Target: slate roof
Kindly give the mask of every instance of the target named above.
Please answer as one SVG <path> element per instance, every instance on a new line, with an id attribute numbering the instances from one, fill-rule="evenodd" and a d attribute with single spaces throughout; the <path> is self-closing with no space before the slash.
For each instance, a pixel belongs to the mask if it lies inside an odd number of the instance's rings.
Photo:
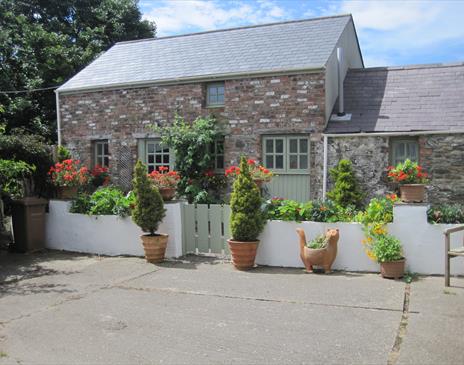
<path id="1" fill-rule="evenodd" d="M 325 133 L 389 132 L 432 131 L 464 130 L 464 63 L 447 65 L 437 64 L 400 67 L 355 69 L 348 72 L 344 82 L 345 106 L 346 113 L 352 113 L 351 121 L 329 121 Z M 337 111 L 337 104 L 333 112 Z"/>
<path id="2" fill-rule="evenodd" d="M 203 78 L 229 74 L 242 74 L 299 69 L 321 68 L 325 65 L 346 25 L 352 20 L 351 15 L 335 16 L 246 27 L 135 41 L 117 43 L 93 62 L 59 88 L 58 91 L 69 91 L 79 89 L 88 89 L 118 85 L 146 83 L 188 78 Z"/>

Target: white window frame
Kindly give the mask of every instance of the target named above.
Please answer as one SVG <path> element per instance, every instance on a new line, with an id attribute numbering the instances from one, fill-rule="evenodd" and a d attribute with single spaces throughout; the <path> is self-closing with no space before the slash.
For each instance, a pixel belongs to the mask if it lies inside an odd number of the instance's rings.
<path id="1" fill-rule="evenodd" d="M 213 107 L 224 106 L 225 100 L 225 83 L 223 82 L 217 82 L 213 83 L 208 83 L 206 86 L 206 106 L 209 107 Z M 220 95 L 222 95 L 222 101 L 211 102 L 210 98 L 211 96 L 211 89 L 215 87 L 216 91 L 215 96 L 217 97 Z M 217 92 L 220 87 L 222 88 L 222 94 L 221 93 Z"/>
<path id="2" fill-rule="evenodd" d="M 109 147 L 109 141 L 107 140 L 97 140 L 99 141 L 94 141 L 94 157 L 93 161 L 95 166 L 109 167 L 110 160 Z M 105 144 L 107 147 L 107 153 L 105 153 Z M 108 163 L 106 165 L 105 163 L 105 159 L 108 159 Z M 99 153 L 99 147 L 101 147 L 101 153 Z"/>
<path id="3" fill-rule="evenodd" d="M 292 135 L 267 135 L 262 137 L 262 160 L 265 167 L 279 174 L 288 174 L 292 175 L 301 174 L 309 174 L 310 170 L 310 143 L 309 136 L 305 134 L 296 134 Z M 300 164 L 300 156 L 306 156 L 307 160 L 307 168 L 290 169 L 290 155 L 296 155 L 298 160 L 298 164 Z M 278 139 L 283 140 L 283 153 L 275 153 L 275 140 Z M 283 168 L 275 168 L 275 156 L 283 154 Z M 298 139 L 297 152 L 290 152 L 290 140 Z M 306 140 L 307 145 L 305 153 L 300 151 L 300 140 Z M 272 140 L 274 141 L 273 152 L 267 151 L 267 141 Z M 266 157 L 270 155 L 274 156 L 273 162 L 274 166 L 268 166 Z"/>
<path id="4" fill-rule="evenodd" d="M 400 162 L 404 162 L 407 158 L 414 162 L 419 162 L 419 144 L 417 139 L 409 138 L 392 138 L 390 141 L 390 163 L 395 166 Z M 404 144 L 404 155 L 401 159 L 397 158 L 396 153 L 396 149 L 399 144 Z M 415 150 L 416 159 L 412 157 L 407 154 L 408 145 L 413 147 Z"/>
<path id="5" fill-rule="evenodd" d="M 148 139 L 142 139 L 138 141 L 138 158 L 146 165 L 149 172 L 151 172 L 161 166 L 166 166 L 172 171 L 175 167 L 174 154 L 171 148 L 166 147 L 162 149 L 167 150 L 167 152 L 163 151 L 159 151 L 157 154 L 156 148 L 162 146 L 161 139 L 153 138 Z M 169 156 L 169 162 L 167 163 L 164 162 L 164 156 Z M 157 162 L 157 155 L 161 155 L 161 162 Z M 149 146 L 153 144 L 153 152 L 149 152 L 150 148 Z M 149 156 L 153 155 L 153 162 L 149 162 L 150 160 Z"/>

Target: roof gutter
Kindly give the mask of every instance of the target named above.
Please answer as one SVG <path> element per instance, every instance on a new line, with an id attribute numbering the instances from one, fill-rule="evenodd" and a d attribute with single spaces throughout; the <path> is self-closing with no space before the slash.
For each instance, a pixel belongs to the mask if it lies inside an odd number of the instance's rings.
<path id="1" fill-rule="evenodd" d="M 55 90 L 56 104 L 56 108 L 57 126 L 57 138 L 58 146 L 61 146 L 62 144 L 61 131 L 61 123 L 60 110 L 59 95 L 59 91 L 57 90 Z"/>
<path id="2" fill-rule="evenodd" d="M 378 136 L 382 137 L 397 136 L 412 136 L 421 135 L 438 134 L 436 135 L 445 134 L 464 134 L 464 129 L 459 130 L 454 130 L 450 131 L 442 130 L 426 130 L 422 131 L 386 132 L 374 132 L 370 133 L 366 132 L 350 133 L 324 133 L 321 135 L 334 138 L 340 137 L 365 137 Z"/>
<path id="3" fill-rule="evenodd" d="M 160 80 L 156 81 L 143 81 L 111 84 L 103 86 L 83 87 L 68 89 L 61 89 L 62 85 L 58 90 L 61 94 L 68 94 L 86 92 L 91 92 L 107 90 L 136 88 L 163 85 L 188 84 L 189 83 L 204 82 L 221 80 L 240 79 L 257 76 L 261 77 L 270 76 L 274 76 L 291 75 L 303 73 L 315 73 L 325 70 L 325 66 L 312 66 L 314 67 L 287 69 L 281 69 L 269 71 L 253 71 L 244 73 L 242 72 L 218 74 L 213 75 L 185 77 Z"/>

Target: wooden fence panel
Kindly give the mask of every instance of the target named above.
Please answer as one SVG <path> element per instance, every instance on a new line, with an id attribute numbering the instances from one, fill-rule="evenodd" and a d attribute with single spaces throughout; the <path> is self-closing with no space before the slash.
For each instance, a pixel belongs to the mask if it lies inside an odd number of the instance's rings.
<path id="1" fill-rule="evenodd" d="M 208 205 L 204 204 L 199 204 L 196 206 L 197 228 L 197 232 L 198 236 L 197 243 L 198 243 L 197 247 L 199 252 L 204 253 L 208 253 L 210 248 L 209 239 L 209 210 Z"/>
<path id="2" fill-rule="evenodd" d="M 229 237 L 229 227 L 230 207 L 227 205 L 186 204 L 182 205 L 183 249 L 184 253 L 216 253 L 218 254 L 229 253 L 227 242 L 226 242 Z"/>

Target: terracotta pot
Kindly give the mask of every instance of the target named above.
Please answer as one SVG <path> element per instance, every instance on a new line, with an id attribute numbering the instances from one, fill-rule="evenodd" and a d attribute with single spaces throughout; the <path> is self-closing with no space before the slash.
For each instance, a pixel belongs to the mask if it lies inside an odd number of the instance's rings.
<path id="1" fill-rule="evenodd" d="M 403 184 L 405 185 L 400 185 L 400 198 L 402 202 L 409 203 L 419 203 L 424 201 L 425 197 L 425 185 L 423 184 Z"/>
<path id="2" fill-rule="evenodd" d="M 254 267 L 254 264 L 258 245 L 260 241 L 247 242 L 235 241 L 231 239 L 227 240 L 231 254 L 232 262 L 236 269 L 241 270 L 248 270 Z"/>
<path id="3" fill-rule="evenodd" d="M 66 186 L 61 186 L 63 187 L 58 187 L 58 198 L 61 199 L 72 199 L 76 197 L 78 192 L 78 186 L 74 186 L 70 187 Z"/>
<path id="4" fill-rule="evenodd" d="M 159 191 L 164 201 L 169 201 L 173 199 L 176 193 L 176 188 L 159 188 Z"/>
<path id="5" fill-rule="evenodd" d="M 299 236 L 300 253 L 300 257 L 305 267 L 307 272 L 313 272 L 313 266 L 318 266 L 323 267 L 325 273 L 331 273 L 331 267 L 336 258 L 338 247 L 339 233 L 339 229 L 328 229 L 326 235 L 328 242 L 326 247 L 319 249 L 312 249 L 306 246 L 306 238 L 304 230 L 298 227 L 297 232 Z"/>
<path id="6" fill-rule="evenodd" d="M 404 276 L 405 264 L 406 259 L 402 259 L 400 260 L 380 263 L 381 273 L 382 277 L 387 278 L 389 278 L 398 279 Z"/>
<path id="7" fill-rule="evenodd" d="M 141 238 L 145 253 L 145 257 L 147 261 L 151 263 L 158 263 L 163 261 L 165 257 L 165 253 L 169 236 L 166 234 L 159 234 L 157 235 L 142 235 Z"/>

